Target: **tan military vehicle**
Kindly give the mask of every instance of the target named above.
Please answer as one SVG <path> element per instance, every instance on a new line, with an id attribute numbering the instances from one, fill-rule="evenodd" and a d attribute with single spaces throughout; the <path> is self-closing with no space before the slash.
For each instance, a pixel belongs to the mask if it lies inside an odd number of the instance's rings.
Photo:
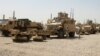
<path id="1" fill-rule="evenodd" d="M 6 36 L 11 36 L 10 33 L 11 33 L 10 28 L 11 30 L 14 26 L 14 21 L 16 20 L 9 20 L 11 19 L 7 20 L 6 22 L 0 24 L 0 28 L 2 35 L 8 37 Z"/>
<path id="2" fill-rule="evenodd" d="M 79 26 L 78 27 L 80 28 L 80 32 L 78 33 L 76 34 L 80 34 L 79 33 L 82 34 L 88 34 L 86 35 L 91 34 L 95 34 L 96 32 L 96 24 L 93 23 L 92 20 L 88 20 L 86 24 L 82 24 Z"/>
<path id="3" fill-rule="evenodd" d="M 32 36 L 38 35 L 39 31 L 43 30 L 43 25 L 41 23 L 33 22 L 28 19 L 18 19 L 14 20 L 10 20 L 8 21 L 4 24 L 2 24 L 1 31 L 2 31 L 2 35 L 7 36 L 13 36 L 12 40 L 15 41 L 24 40 L 29 41 Z M 40 38 L 35 38 L 38 39 L 43 40 L 44 39 L 43 36 Z"/>
<path id="4" fill-rule="evenodd" d="M 94 24 L 92 20 L 88 20 L 86 25 L 90 25 L 91 27 L 90 34 L 95 34 L 96 32 L 96 26 L 95 22 Z"/>
<path id="5" fill-rule="evenodd" d="M 49 19 L 47 22 L 47 29 L 46 29 L 49 33 L 48 37 L 49 36 L 52 35 L 56 35 L 61 38 L 65 36 L 63 35 L 68 35 L 70 37 L 74 37 L 76 28 L 75 27 L 75 20 L 73 18 L 69 18 L 67 13 L 64 13 L 60 12 L 59 14 L 58 12 L 58 17 L 52 18 L 54 19 Z"/>
<path id="6" fill-rule="evenodd" d="M 41 23 L 33 22 L 29 21 L 31 20 L 25 19 L 19 19 L 17 20 L 16 21 L 15 25 L 13 29 L 11 29 L 11 35 L 12 35 L 16 37 L 13 37 L 13 41 L 16 41 L 26 39 L 24 40 L 29 41 L 32 36 L 37 36 L 35 35 L 40 36 L 38 33 L 39 31 L 43 30 L 43 25 Z M 44 41 L 44 37 L 43 36 L 39 38 L 38 37 L 34 39 L 38 39 L 42 41 L 43 39 Z"/>
<path id="7" fill-rule="evenodd" d="M 81 30 L 80 34 L 86 34 L 86 35 L 90 34 L 91 30 L 92 29 L 90 25 L 83 25 Z"/>
<path id="8" fill-rule="evenodd" d="M 97 32 L 100 32 L 100 24 L 97 24 L 96 28 Z"/>

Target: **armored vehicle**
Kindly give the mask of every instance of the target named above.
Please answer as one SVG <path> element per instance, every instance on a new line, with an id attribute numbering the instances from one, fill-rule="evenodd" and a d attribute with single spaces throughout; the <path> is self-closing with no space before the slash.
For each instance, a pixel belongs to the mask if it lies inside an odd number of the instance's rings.
<path id="1" fill-rule="evenodd" d="M 89 35 L 91 31 L 91 29 L 92 29 L 90 25 L 82 25 L 82 28 L 80 34 L 84 34 Z"/>
<path id="2" fill-rule="evenodd" d="M 96 28 L 97 32 L 100 32 L 100 24 L 97 24 Z"/>
<path id="3" fill-rule="evenodd" d="M 10 20 L 6 22 L 1 25 L 3 27 L 0 27 L 0 29 L 2 33 L 2 35 L 7 36 L 13 36 L 12 40 L 15 41 L 24 40 L 29 41 L 32 36 L 38 35 L 38 32 L 41 30 L 43 30 L 43 25 L 42 24 L 37 22 L 33 22 L 28 19 L 24 18 L 26 19 L 18 19 Z M 43 36 L 40 38 L 39 39 L 43 40 L 44 39 Z M 37 37 L 37 39 L 38 39 L 38 38 Z"/>
<path id="4" fill-rule="evenodd" d="M 19 19 L 17 20 L 16 20 L 14 28 L 11 29 L 11 35 L 15 36 L 14 38 L 13 36 L 13 41 L 16 41 L 26 39 L 24 40 L 29 41 L 32 36 L 38 35 L 38 31 L 42 30 L 43 28 L 42 24 L 41 23 L 33 22 L 32 22 L 28 19 Z M 34 39 L 39 39 L 43 40 L 44 39 L 43 36 L 40 38 L 36 38 Z"/>
<path id="5" fill-rule="evenodd" d="M 11 30 L 14 26 L 15 20 L 10 20 L 10 19 L 6 21 L 5 22 L 0 24 L 0 28 L 2 35 L 7 37 L 12 35 L 9 34 L 11 33 L 10 28 Z"/>
<path id="6" fill-rule="evenodd" d="M 86 24 L 82 24 L 79 26 L 78 26 L 80 29 L 80 34 L 95 34 L 97 30 L 96 29 L 96 24 L 91 21 L 93 20 L 88 20 Z M 78 32 L 77 34 L 79 34 Z"/>
<path id="7" fill-rule="evenodd" d="M 68 17 L 68 14 L 66 13 L 60 12 L 59 14 L 58 12 L 58 17 L 52 18 L 54 19 L 49 19 L 47 22 L 47 29 L 46 29 L 49 33 L 48 37 L 49 36 L 52 35 L 56 35 L 61 38 L 65 36 L 64 35 L 71 37 L 74 37 L 76 28 L 75 27 L 75 22 L 74 18 L 72 18 Z"/>

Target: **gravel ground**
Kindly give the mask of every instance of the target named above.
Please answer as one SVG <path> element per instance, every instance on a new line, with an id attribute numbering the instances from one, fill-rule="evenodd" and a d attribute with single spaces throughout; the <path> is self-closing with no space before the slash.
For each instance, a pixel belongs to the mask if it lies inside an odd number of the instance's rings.
<path id="1" fill-rule="evenodd" d="M 39 42 L 29 41 L 31 42 L 16 43 L 12 42 L 11 38 L 4 37 L 0 37 L 0 56 L 100 56 L 100 34 L 98 33 L 96 34 L 90 35 L 86 35 L 80 36 L 83 38 L 79 39 L 78 38 L 72 39 L 55 39 L 57 38 L 53 39 L 49 39 L 43 42 Z"/>

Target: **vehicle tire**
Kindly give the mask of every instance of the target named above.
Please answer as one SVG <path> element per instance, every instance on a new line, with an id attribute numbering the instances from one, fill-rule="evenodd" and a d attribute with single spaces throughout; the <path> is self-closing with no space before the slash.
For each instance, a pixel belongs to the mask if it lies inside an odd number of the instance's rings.
<path id="1" fill-rule="evenodd" d="M 13 40 L 12 38 L 13 42 L 18 42 L 21 41 L 17 38 L 19 37 L 17 34 Z"/>
<path id="2" fill-rule="evenodd" d="M 34 39 L 33 37 L 33 41 L 37 41 L 42 42 L 43 40 L 43 38 L 39 38 L 35 37 Z"/>
<path id="3" fill-rule="evenodd" d="M 17 39 L 13 39 L 12 38 L 13 42 L 18 42 L 18 40 Z"/>
<path id="4" fill-rule="evenodd" d="M 93 34 L 96 34 L 96 31 L 94 29 Z"/>
<path id="5" fill-rule="evenodd" d="M 27 36 L 26 35 L 27 39 L 26 41 L 30 41 L 31 37 L 32 36 Z"/>
<path id="6" fill-rule="evenodd" d="M 60 31 L 58 34 L 58 38 L 64 38 L 64 31 Z"/>
<path id="7" fill-rule="evenodd" d="M 2 33 L 3 36 L 9 37 L 10 33 L 9 31 L 3 30 Z"/>
<path id="8" fill-rule="evenodd" d="M 50 38 L 50 35 L 45 36 L 48 38 Z"/>
<path id="9" fill-rule="evenodd" d="M 70 32 L 69 35 L 69 37 L 75 37 L 75 32 Z"/>
<path id="10" fill-rule="evenodd" d="M 45 40 L 47 40 L 45 39 L 49 36 L 42 36 L 42 39 Z"/>

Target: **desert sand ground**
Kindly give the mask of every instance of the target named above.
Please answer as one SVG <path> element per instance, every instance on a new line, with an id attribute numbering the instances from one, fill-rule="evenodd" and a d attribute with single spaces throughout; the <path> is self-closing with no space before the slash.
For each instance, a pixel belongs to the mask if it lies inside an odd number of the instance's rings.
<path id="1" fill-rule="evenodd" d="M 68 39 L 55 39 L 57 38 L 50 39 L 45 40 L 47 41 L 41 42 L 36 42 L 32 41 L 28 42 L 18 43 L 13 42 L 10 37 L 0 37 L 0 56 L 100 56 L 100 33 L 96 33 L 98 34 L 87 35 L 83 35 L 82 34 L 81 39 L 77 38 L 72 39 L 66 38 Z"/>

